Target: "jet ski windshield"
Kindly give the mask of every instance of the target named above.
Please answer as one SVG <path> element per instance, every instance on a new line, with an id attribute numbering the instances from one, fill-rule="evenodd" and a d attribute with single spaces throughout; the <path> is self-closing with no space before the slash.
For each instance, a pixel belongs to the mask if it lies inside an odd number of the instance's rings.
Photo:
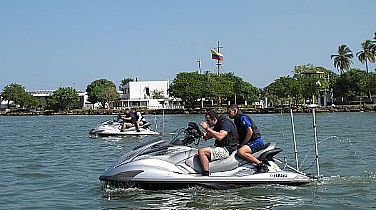
<path id="1" fill-rule="evenodd" d="M 138 156 L 149 153 L 169 147 L 169 143 L 159 137 L 150 141 L 144 143 L 140 145 L 133 148 L 133 150 L 126 154 L 119 160 L 117 162 L 114 166 L 115 167 L 131 162 L 132 160 Z"/>

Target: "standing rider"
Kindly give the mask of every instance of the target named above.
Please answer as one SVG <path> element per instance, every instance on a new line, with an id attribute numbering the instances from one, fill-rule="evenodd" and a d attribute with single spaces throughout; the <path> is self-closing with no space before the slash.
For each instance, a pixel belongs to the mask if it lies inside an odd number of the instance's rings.
<path id="1" fill-rule="evenodd" d="M 229 117 L 234 120 L 239 136 L 238 155 L 242 158 L 247 160 L 255 164 L 256 164 L 257 173 L 264 173 L 268 171 L 268 167 L 263 163 L 255 157 L 252 154 L 263 149 L 265 146 L 264 141 L 255 123 L 250 117 L 246 115 L 241 112 L 236 104 L 231 104 L 228 108 Z"/>
<path id="2" fill-rule="evenodd" d="M 236 146 L 238 141 L 238 135 L 234 123 L 229 119 L 223 116 L 219 117 L 217 113 L 213 109 L 205 115 L 206 122 L 201 122 L 200 125 L 206 132 L 204 139 L 206 140 L 212 137 L 216 138 L 215 142 L 214 147 L 203 147 L 198 150 L 198 154 L 203 171 L 203 176 L 209 176 L 209 162 L 211 161 L 228 158 L 232 152 L 236 150 Z"/>

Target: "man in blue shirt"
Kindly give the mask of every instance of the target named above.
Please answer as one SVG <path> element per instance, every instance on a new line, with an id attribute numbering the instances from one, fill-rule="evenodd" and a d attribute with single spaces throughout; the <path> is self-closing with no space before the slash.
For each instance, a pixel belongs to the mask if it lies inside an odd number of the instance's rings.
<path id="1" fill-rule="evenodd" d="M 256 125 L 252 119 L 246 115 L 241 112 L 236 104 L 234 104 L 229 106 L 228 111 L 229 117 L 234 120 L 239 136 L 238 155 L 242 158 L 247 160 L 255 164 L 256 164 L 257 173 L 263 173 L 268 171 L 268 167 L 255 157 L 252 154 L 263 149 L 265 147 L 263 138 L 262 138 L 260 133 Z"/>

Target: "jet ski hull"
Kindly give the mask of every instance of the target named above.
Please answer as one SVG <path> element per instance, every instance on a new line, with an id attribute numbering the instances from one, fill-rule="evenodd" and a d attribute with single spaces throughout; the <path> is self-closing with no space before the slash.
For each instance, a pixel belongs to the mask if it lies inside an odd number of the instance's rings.
<path id="1" fill-rule="evenodd" d="M 111 186 L 135 187 L 143 189 L 152 189 L 156 190 L 185 188 L 195 186 L 202 186 L 212 188 L 229 188 L 265 184 L 275 184 L 300 186 L 311 182 L 310 178 L 306 176 L 289 172 L 275 172 L 255 174 L 241 177 L 227 176 L 217 176 L 216 174 L 212 174 L 209 176 L 203 176 L 200 174 L 186 176 L 177 174 L 169 174 L 165 176 L 162 174 L 158 174 L 159 178 L 151 177 L 147 178 L 141 174 L 145 171 L 137 170 L 139 171 L 129 171 L 124 174 L 118 174 L 117 177 L 108 177 L 104 175 L 100 176 L 100 180 Z"/>
<path id="2" fill-rule="evenodd" d="M 139 128 L 138 132 L 135 127 L 131 127 L 126 129 L 123 131 L 121 131 L 121 127 L 122 127 L 121 123 L 115 122 L 111 120 L 103 122 L 101 124 L 97 125 L 95 129 L 90 130 L 89 134 L 93 136 L 101 137 L 118 136 L 137 136 L 152 135 L 156 135 L 160 133 L 154 131 L 149 128 L 150 124 L 148 124 L 144 125 Z"/>
<path id="3" fill-rule="evenodd" d="M 88 133 L 91 135 L 101 137 L 118 136 L 136 136 L 153 135 L 157 135 L 160 133 L 146 129 L 140 129 L 140 130 L 138 133 L 136 130 L 132 130 L 128 131 L 127 130 L 123 132 L 119 131 L 111 131 L 105 130 L 101 131 L 97 131 L 93 129 Z"/>
<path id="4" fill-rule="evenodd" d="M 299 185 L 308 184 L 312 179 L 300 171 L 294 171 L 282 170 L 274 161 L 273 156 L 277 154 L 282 150 L 275 145 L 277 144 L 272 142 L 266 144 L 264 149 L 253 154 L 254 156 L 267 165 L 268 171 L 264 173 L 258 173 L 255 165 L 239 157 L 236 151 L 232 152 L 230 156 L 225 159 L 213 161 L 209 163 L 210 176 L 203 176 L 202 169 L 197 153 L 197 149 L 188 145 L 194 143 L 199 144 L 194 141 L 202 136 L 198 131 L 198 126 L 189 127 L 185 131 L 185 138 L 179 138 L 175 137 L 170 144 L 161 137 L 144 143 L 134 148 L 123 156 L 104 172 L 105 173 L 98 178 L 108 185 L 127 187 L 136 187 L 146 189 L 166 189 L 183 188 L 198 185 L 217 188 L 223 188 L 248 185 L 265 184 Z"/>
<path id="5" fill-rule="evenodd" d="M 164 157 L 160 156 L 160 159 L 149 158 L 149 159 L 132 160 L 132 155 L 129 155 L 130 159 L 123 162 L 121 161 L 115 166 L 106 170 L 106 171 L 99 179 L 110 185 L 128 187 L 136 187 L 144 189 L 169 189 L 184 188 L 197 185 L 214 188 L 227 188 L 247 185 L 268 184 L 301 185 L 309 183 L 312 179 L 302 174 L 280 170 L 276 164 L 270 161 L 269 172 L 265 173 L 255 173 L 256 169 L 253 164 L 247 163 L 232 170 L 215 172 L 211 173 L 210 176 L 204 176 L 195 169 L 189 167 L 184 159 L 180 163 L 174 164 L 175 159 L 182 159 L 182 157 Z M 192 152 L 181 146 L 180 152 L 190 156 L 187 152 Z"/>

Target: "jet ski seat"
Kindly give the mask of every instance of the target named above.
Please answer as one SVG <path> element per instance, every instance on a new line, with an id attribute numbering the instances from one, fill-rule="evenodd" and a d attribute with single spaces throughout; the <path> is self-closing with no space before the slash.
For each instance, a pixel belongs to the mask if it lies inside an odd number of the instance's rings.
<path id="1" fill-rule="evenodd" d="M 237 155 L 237 151 L 234 151 L 228 158 L 220 160 L 210 162 L 209 165 L 209 171 L 212 172 L 219 172 L 232 170 L 238 167 L 247 163 L 248 161 L 245 160 L 241 158 Z M 200 161 L 198 156 L 196 155 L 195 155 L 185 161 L 185 163 L 196 171 L 200 173 L 202 172 L 202 169 Z M 276 143 L 272 142 L 266 144 L 264 149 L 259 151 L 253 154 L 257 158 L 258 158 L 263 154 L 267 153 L 268 154 L 275 149 Z M 281 151 L 280 148 L 277 153 Z"/>

